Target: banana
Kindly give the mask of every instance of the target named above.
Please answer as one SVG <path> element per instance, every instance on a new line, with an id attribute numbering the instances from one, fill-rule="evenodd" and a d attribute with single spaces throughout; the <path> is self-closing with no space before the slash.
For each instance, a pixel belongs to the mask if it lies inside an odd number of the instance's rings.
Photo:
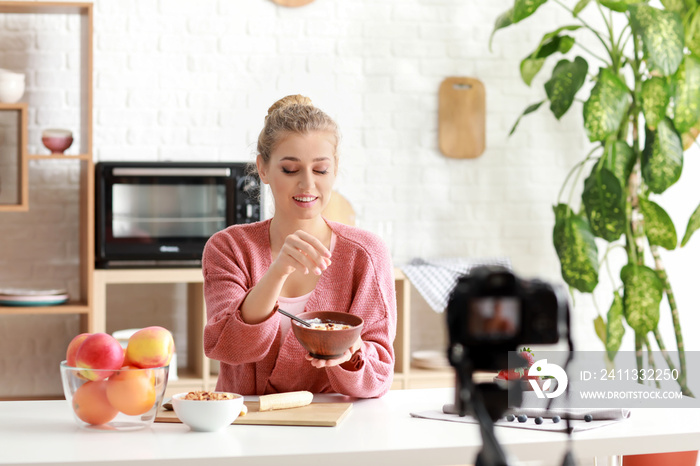
<path id="1" fill-rule="evenodd" d="M 298 391 L 292 392 L 266 395 L 259 396 L 260 407 L 259 405 L 259 411 L 267 411 L 300 407 L 308 405 L 312 402 L 313 394 L 307 391 Z"/>

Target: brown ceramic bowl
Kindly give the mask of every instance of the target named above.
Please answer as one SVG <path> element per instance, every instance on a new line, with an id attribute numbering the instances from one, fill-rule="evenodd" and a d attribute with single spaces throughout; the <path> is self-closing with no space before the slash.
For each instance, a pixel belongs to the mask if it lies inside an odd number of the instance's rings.
<path id="1" fill-rule="evenodd" d="M 315 359 L 334 359 L 340 357 L 358 338 L 362 332 L 363 321 L 362 317 L 347 313 L 327 311 L 318 311 L 314 312 L 304 312 L 297 316 L 311 322 L 344 324 L 352 327 L 345 329 L 329 330 L 309 328 L 292 320 L 292 330 L 298 341 Z"/>

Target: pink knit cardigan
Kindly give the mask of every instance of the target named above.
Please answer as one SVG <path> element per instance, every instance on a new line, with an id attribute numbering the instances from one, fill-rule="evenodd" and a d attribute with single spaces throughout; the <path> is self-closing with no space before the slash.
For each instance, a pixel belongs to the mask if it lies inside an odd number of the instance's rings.
<path id="1" fill-rule="evenodd" d="M 383 396 L 389 389 L 393 379 L 394 359 L 393 343 L 396 333 L 396 301 L 392 263 L 387 248 L 376 235 L 344 224 L 326 221 L 337 237 L 330 265 L 322 274 L 306 306 L 306 311 L 329 310 L 348 312 L 364 318 L 361 350 L 349 361 L 339 366 L 317 369 L 305 360 L 306 352 L 290 331 L 281 342 L 280 319 L 285 317 L 274 311 L 264 322 L 250 326 L 242 320 L 240 306 L 251 287 L 259 281 L 272 263 L 269 235 L 270 220 L 231 226 L 213 235 L 208 242 L 203 254 L 204 291 L 207 310 L 207 321 L 204 331 L 204 349 L 206 356 L 221 361 L 217 389 L 247 395 L 256 395 L 301 390 L 307 390 L 313 393 L 341 393 L 349 396 L 366 398 Z"/>

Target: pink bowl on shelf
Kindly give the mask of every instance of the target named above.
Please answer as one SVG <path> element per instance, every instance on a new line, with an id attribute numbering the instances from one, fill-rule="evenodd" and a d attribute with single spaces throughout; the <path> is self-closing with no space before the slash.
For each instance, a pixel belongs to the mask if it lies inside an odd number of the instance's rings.
<path id="1" fill-rule="evenodd" d="M 61 154 L 72 145 L 73 141 L 72 132 L 68 130 L 56 129 L 48 129 L 42 132 L 42 144 L 50 150 L 52 154 Z"/>

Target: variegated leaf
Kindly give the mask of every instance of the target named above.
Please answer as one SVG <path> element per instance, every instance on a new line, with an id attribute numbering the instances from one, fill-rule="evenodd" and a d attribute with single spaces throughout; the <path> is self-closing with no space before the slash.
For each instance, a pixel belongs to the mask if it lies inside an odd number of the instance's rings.
<path id="1" fill-rule="evenodd" d="M 700 118 L 700 60 L 692 55 L 687 55 L 675 75 L 674 114 L 673 122 L 676 129 L 681 134 L 686 132 L 696 124 Z"/>
<path id="2" fill-rule="evenodd" d="M 600 160 L 599 163 L 612 172 L 619 181 L 622 187 L 626 187 L 629 181 L 629 178 L 637 159 L 635 154 L 631 147 L 623 140 L 616 140 L 608 139 L 606 143 L 603 156 Z"/>
<path id="3" fill-rule="evenodd" d="M 594 327 L 596 334 L 603 344 L 606 344 L 606 335 L 607 331 L 606 327 L 607 327 L 606 323 L 602 316 L 598 315 L 593 321 Z"/>
<path id="4" fill-rule="evenodd" d="M 582 292 L 592 292 L 598 284 L 598 252 L 594 237 L 586 220 L 582 216 L 574 214 L 566 204 L 560 204 L 554 207 L 555 217 L 555 225 L 553 231 L 553 242 L 560 261 L 562 277 L 567 284 Z"/>
<path id="5" fill-rule="evenodd" d="M 630 21 L 634 34 L 641 37 L 645 57 L 647 61 L 647 65 L 651 71 L 657 71 L 666 76 L 673 75 L 683 59 L 684 47 L 684 30 L 681 18 L 678 14 L 672 11 L 664 11 L 642 3 L 637 3 L 629 6 Z"/>
<path id="6" fill-rule="evenodd" d="M 624 288 L 623 302 L 626 321 L 637 335 L 643 336 L 657 327 L 659 319 L 659 309 L 664 289 L 663 284 L 653 269 L 643 265 L 627 264 L 621 269 L 621 277 Z"/>
<path id="7" fill-rule="evenodd" d="M 547 0 L 515 0 L 513 16 L 513 22 L 516 23 L 523 20 L 531 15 L 543 4 L 547 2 Z"/>
<path id="8" fill-rule="evenodd" d="M 644 230 L 650 245 L 660 246 L 668 250 L 674 250 L 678 241 L 675 226 L 671 218 L 662 207 L 650 200 L 640 197 L 639 202 L 641 212 L 644 218 Z"/>
<path id="9" fill-rule="evenodd" d="M 686 27 L 685 34 L 685 44 L 692 53 L 700 57 L 700 8 L 696 8 L 692 14 L 692 16 Z"/>
<path id="10" fill-rule="evenodd" d="M 492 47 L 493 37 L 498 30 L 509 26 L 514 23 L 513 19 L 514 9 L 512 8 L 499 15 L 497 18 L 494 25 L 494 28 L 491 33 L 489 40 L 489 49 L 493 48 Z"/>
<path id="11" fill-rule="evenodd" d="M 573 10 L 573 17 L 577 17 L 580 12 L 589 4 L 591 0 L 579 0 L 579 1 L 575 6 Z"/>
<path id="12" fill-rule="evenodd" d="M 520 115 L 511 129 L 509 133 L 509 136 L 513 134 L 518 126 L 521 119 L 525 116 L 537 110 L 542 104 L 546 102 L 546 100 L 544 100 L 537 103 L 531 105 L 527 107 L 521 115 Z"/>
<path id="13" fill-rule="evenodd" d="M 545 34 L 537 48 L 527 57 L 521 61 L 520 68 L 521 76 L 524 82 L 529 86 L 536 75 L 540 70 L 546 60 L 546 58 L 557 52 L 564 54 L 568 52 L 575 43 L 575 39 L 570 36 L 559 34 L 565 30 L 575 30 L 580 28 L 580 26 L 574 25 L 561 27 L 552 32 Z"/>
<path id="14" fill-rule="evenodd" d="M 612 304 L 608 311 L 607 316 L 606 337 L 605 344 L 607 355 L 610 360 L 614 360 L 616 354 L 620 348 L 625 331 L 623 320 L 624 316 L 624 310 L 623 301 L 619 293 L 615 290 Z"/>
<path id="15" fill-rule="evenodd" d="M 521 77 L 523 81 L 526 85 L 530 86 L 534 78 L 539 72 L 546 61 L 546 58 L 537 58 L 527 57 L 521 61 L 520 65 L 520 69 Z"/>
<path id="16" fill-rule="evenodd" d="M 599 0 L 600 4 L 614 11 L 621 12 L 626 12 L 629 5 L 635 3 L 639 2 L 641 0 Z"/>
<path id="17" fill-rule="evenodd" d="M 546 82 L 544 86 L 548 97 L 550 101 L 550 108 L 557 119 L 560 119 L 568 110 L 573 102 L 576 94 L 584 84 L 588 68 L 588 63 L 581 57 L 577 56 L 573 62 L 565 59 L 559 61 L 553 71 L 550 80 Z"/>
<path id="18" fill-rule="evenodd" d="M 681 242 L 681 247 L 685 246 L 694 232 L 700 228 L 700 206 L 699 204 L 689 219 L 687 227 L 683 238 Z"/>
<path id="19" fill-rule="evenodd" d="M 680 14 L 684 13 L 686 8 L 684 0 L 661 0 L 662 5 L 669 11 L 673 11 Z"/>
<path id="20" fill-rule="evenodd" d="M 585 181 L 582 199 L 592 232 L 597 236 L 602 238 L 609 242 L 615 241 L 624 233 L 626 225 L 625 200 L 625 195 L 619 180 L 611 171 L 602 167 L 595 167 Z"/>
<path id="21" fill-rule="evenodd" d="M 641 99 L 642 107 L 647 127 L 654 130 L 658 124 L 666 115 L 666 110 L 670 100 L 670 91 L 665 79 L 660 77 L 653 77 L 642 83 Z"/>
<path id="22" fill-rule="evenodd" d="M 601 68 L 595 85 L 591 91 L 589 99 L 584 104 L 583 109 L 584 125 L 590 142 L 603 141 L 618 131 L 626 115 L 630 102 L 629 90 L 624 82 L 610 70 L 606 68 Z"/>
<path id="23" fill-rule="evenodd" d="M 680 178 L 683 166 L 683 150 L 680 137 L 676 131 L 670 119 L 664 118 L 659 124 L 656 131 L 647 130 L 645 145 L 642 155 L 642 174 L 645 182 L 651 191 L 658 194 L 663 192 Z"/>

